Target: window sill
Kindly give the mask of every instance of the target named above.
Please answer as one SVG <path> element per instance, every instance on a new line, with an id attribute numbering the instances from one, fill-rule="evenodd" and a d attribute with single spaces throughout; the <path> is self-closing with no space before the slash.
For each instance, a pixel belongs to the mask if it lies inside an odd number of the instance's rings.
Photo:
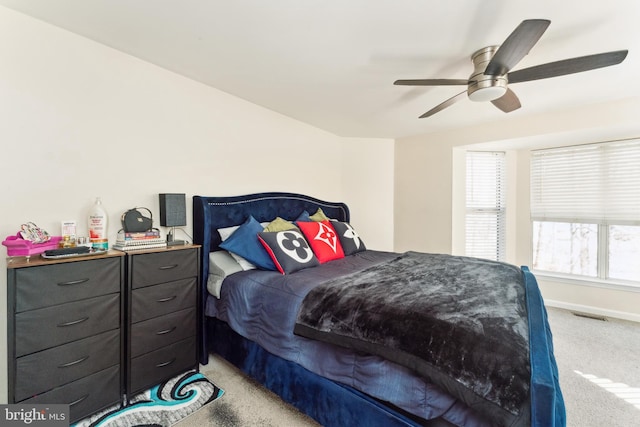
<path id="1" fill-rule="evenodd" d="M 631 292 L 636 292 L 640 293 L 640 283 L 615 280 L 603 280 L 595 278 L 577 278 L 574 276 L 570 276 L 542 271 L 537 271 L 531 270 L 538 280 L 547 280 L 567 284 L 573 285 L 595 287 L 607 289 Z"/>

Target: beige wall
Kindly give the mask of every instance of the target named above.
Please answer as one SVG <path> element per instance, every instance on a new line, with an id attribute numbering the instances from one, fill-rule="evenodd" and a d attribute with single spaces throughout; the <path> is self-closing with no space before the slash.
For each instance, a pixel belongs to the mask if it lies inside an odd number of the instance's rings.
<path id="1" fill-rule="evenodd" d="M 515 118 L 492 124 L 396 140 L 395 171 L 395 247 L 397 251 L 414 250 L 460 254 L 464 252 L 464 239 L 462 235 L 464 199 L 459 192 L 464 190 L 464 150 L 468 148 L 506 150 L 508 154 L 508 239 L 508 262 L 518 265 L 531 265 L 531 242 L 529 212 L 529 166 L 531 149 L 544 146 L 556 146 L 640 136 L 640 126 L 637 117 L 640 112 L 640 99 L 624 99 L 604 105 L 591 105 L 569 112 L 556 112 L 525 120 Z M 540 276 L 539 283 L 547 303 L 573 309 L 598 313 L 640 321 L 640 291 L 622 288 L 610 289 L 600 286 L 585 286 L 566 283 Z"/>
<path id="2" fill-rule="evenodd" d="M 59 234 L 61 220 L 77 219 L 79 232 L 86 233 L 86 217 L 95 197 L 101 196 L 109 215 L 111 241 L 115 239 L 121 213 L 135 206 L 149 207 L 154 213 L 155 226 L 159 226 L 158 192 L 186 192 L 189 224 L 184 229 L 191 234 L 191 195 L 232 195 L 265 191 L 299 192 L 330 201 L 344 201 L 350 205 L 354 225 L 369 246 L 391 249 L 393 244 L 391 227 L 380 230 L 378 220 L 368 215 L 370 210 L 377 210 L 384 225 L 393 222 L 393 141 L 342 138 L 249 103 L 96 43 L 0 7 L 0 130 L 2 158 L 0 200 L 0 238 L 15 234 L 23 222 L 32 221 L 54 234 Z M 6 353 L 0 350 L 0 402 L 6 402 Z M 6 342 L 6 294 L 0 293 L 0 342 Z M 0 274 L 0 289 L 6 289 L 6 276 Z M 3 255 L 0 259 L 0 271 L 5 271 L 6 261 Z"/>
<path id="3" fill-rule="evenodd" d="M 395 150 L 395 171 L 394 196 L 395 200 L 394 245 L 397 251 L 413 250 L 426 252 L 451 253 L 452 247 L 452 186 L 453 144 L 437 135 L 430 137 L 416 137 L 397 140 Z"/>
<path id="4" fill-rule="evenodd" d="M 390 251 L 394 250 L 393 230 L 394 216 L 393 204 L 394 178 L 393 160 L 394 152 L 394 141 L 386 139 L 354 138 L 343 138 L 342 145 L 342 177 L 343 193 L 349 195 L 349 203 L 351 218 L 351 223 L 356 231 L 361 235 L 368 248 Z"/>

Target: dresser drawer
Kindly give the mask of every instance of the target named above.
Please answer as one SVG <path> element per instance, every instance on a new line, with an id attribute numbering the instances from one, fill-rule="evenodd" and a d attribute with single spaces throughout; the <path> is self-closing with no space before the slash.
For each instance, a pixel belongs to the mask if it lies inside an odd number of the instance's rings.
<path id="1" fill-rule="evenodd" d="M 198 262 L 196 250 L 170 250 L 172 251 L 150 253 L 146 254 L 132 254 L 131 275 L 132 282 L 131 285 L 134 289 L 140 287 L 196 276 Z"/>
<path id="2" fill-rule="evenodd" d="M 104 370 L 79 380 L 24 401 L 21 403 L 36 404 L 43 404 L 47 403 L 60 404 L 70 404 L 70 423 L 78 421 L 88 415 L 107 407 L 121 402 L 120 375 L 120 366 L 119 365 Z"/>
<path id="3" fill-rule="evenodd" d="M 120 291 L 120 258 L 116 257 L 79 262 L 72 262 L 18 269 L 16 271 L 16 312 L 24 311 L 107 294 Z"/>
<path id="4" fill-rule="evenodd" d="M 132 290 L 131 313 L 131 322 L 137 322 L 159 316 L 168 313 L 190 307 L 196 307 L 197 298 L 196 289 L 196 277 L 190 278 Z"/>
<path id="5" fill-rule="evenodd" d="M 66 343 L 120 327 L 120 294 L 112 294 L 80 301 L 19 313 L 15 317 L 15 340 L 16 356 L 20 356 Z"/>
<path id="6" fill-rule="evenodd" d="M 136 357 L 148 352 L 152 351 L 191 336 L 196 335 L 196 312 L 195 308 L 190 308 L 158 317 L 132 325 L 130 343 L 131 347 L 131 357 Z"/>
<path id="7" fill-rule="evenodd" d="M 63 385 L 120 363 L 120 330 L 116 329 L 88 338 L 18 358 L 16 372 L 15 399 L 19 401 Z"/>
<path id="8" fill-rule="evenodd" d="M 133 394 L 151 386 L 156 385 L 180 373 L 196 367 L 196 341 L 195 336 L 189 338 L 146 354 L 142 356 L 132 359 L 131 363 L 130 378 L 130 393 Z"/>

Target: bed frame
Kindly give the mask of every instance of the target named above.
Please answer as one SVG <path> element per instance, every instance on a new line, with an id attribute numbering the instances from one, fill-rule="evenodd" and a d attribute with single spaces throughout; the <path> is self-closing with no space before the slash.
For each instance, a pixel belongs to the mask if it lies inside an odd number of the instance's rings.
<path id="1" fill-rule="evenodd" d="M 350 218 L 347 204 L 327 202 L 309 196 L 293 193 L 271 192 L 230 197 L 193 196 L 193 221 L 194 243 L 201 245 L 201 274 L 200 341 L 199 345 L 200 363 L 207 364 L 210 351 L 217 353 L 282 398 L 326 427 L 334 426 L 341 427 L 348 425 L 386 426 L 452 426 L 446 420 L 422 420 L 370 397 L 356 390 L 312 373 L 296 364 L 273 355 L 255 343 L 242 337 L 230 329 L 225 322 L 204 316 L 208 294 L 207 283 L 210 252 L 217 250 L 221 240 L 217 229 L 242 224 L 250 213 L 260 222 L 269 221 L 278 216 L 292 221 L 305 209 L 312 215 L 320 207 L 328 217 L 348 222 Z M 526 289 L 530 331 L 532 380 L 531 390 L 532 426 L 562 426 L 566 424 L 564 404 L 559 386 L 557 367 L 553 355 L 552 339 L 547 320 L 547 314 L 535 277 L 527 268 L 523 267 Z"/>

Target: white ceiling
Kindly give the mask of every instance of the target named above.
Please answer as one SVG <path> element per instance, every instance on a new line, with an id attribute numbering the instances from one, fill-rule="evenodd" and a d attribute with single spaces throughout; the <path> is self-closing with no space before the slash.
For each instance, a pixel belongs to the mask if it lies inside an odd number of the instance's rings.
<path id="1" fill-rule="evenodd" d="M 613 0 L 597 2 L 569 0 L 235 0 L 0 0 L 0 4 L 96 41 L 244 99 L 341 136 L 394 138 L 555 111 L 616 99 L 640 96 L 640 26 L 640 0 Z M 429 118 L 418 119 L 419 115 L 464 89 L 458 86 L 412 88 L 392 85 L 396 79 L 423 78 L 468 78 L 472 70 L 470 54 L 482 47 L 501 43 L 523 19 L 548 18 L 552 24 L 531 51 L 514 69 L 585 55 L 629 48 L 628 58 L 620 65 L 557 78 L 510 85 L 522 102 L 522 108 L 506 115 L 489 103 L 475 103 L 466 99 Z"/>

